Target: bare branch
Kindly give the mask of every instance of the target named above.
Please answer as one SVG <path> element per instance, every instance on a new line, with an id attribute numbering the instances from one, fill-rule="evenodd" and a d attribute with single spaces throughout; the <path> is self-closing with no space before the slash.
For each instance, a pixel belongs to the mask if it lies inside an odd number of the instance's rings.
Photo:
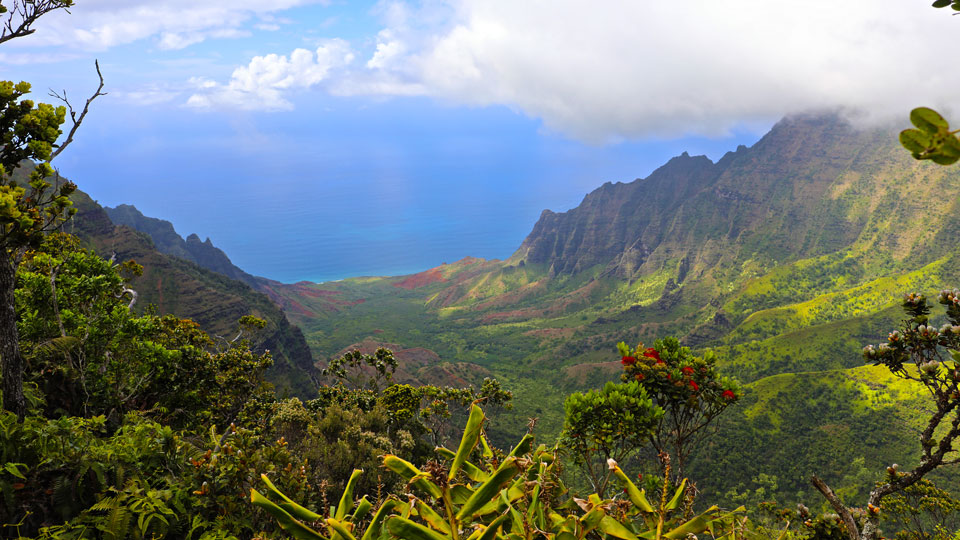
<path id="1" fill-rule="evenodd" d="M 28 36 L 36 31 L 31 27 L 40 17 L 50 12 L 60 9 L 68 10 L 73 4 L 73 0 L 14 0 L 12 7 L 7 10 L 7 17 L 0 27 L 0 43 L 21 37 Z"/>
<path id="2" fill-rule="evenodd" d="M 99 79 L 99 84 L 97 89 L 93 95 L 87 99 L 79 117 L 68 99 L 65 90 L 60 93 L 50 90 L 49 94 L 50 96 L 63 102 L 68 109 L 72 125 L 64 142 L 57 147 L 50 155 L 49 161 L 51 161 L 59 155 L 73 140 L 75 134 L 88 112 L 90 104 L 99 96 L 107 95 L 107 93 L 102 91 L 104 87 L 104 80 L 99 65 L 98 60 L 95 60 L 96 71 Z"/>
<path id="3" fill-rule="evenodd" d="M 849 510 L 827 484 L 816 475 L 811 475 L 811 482 L 831 504 L 837 513 L 843 520 L 848 535 L 851 540 L 860 540 L 860 532 L 852 515 Z"/>

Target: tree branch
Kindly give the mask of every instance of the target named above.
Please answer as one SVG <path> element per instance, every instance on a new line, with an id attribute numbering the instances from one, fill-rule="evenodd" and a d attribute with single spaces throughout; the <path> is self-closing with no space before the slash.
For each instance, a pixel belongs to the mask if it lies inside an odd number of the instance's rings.
<path id="1" fill-rule="evenodd" d="M 855 521 L 849 510 L 827 484 L 821 480 L 816 474 L 811 476 L 811 482 L 831 504 L 843 521 L 848 535 L 851 540 L 860 540 L 860 533 Z"/>
<path id="2" fill-rule="evenodd" d="M 47 13 L 60 9 L 66 10 L 73 4 L 73 0 L 14 0 L 13 5 L 8 11 L 7 19 L 0 28 L 0 43 L 21 37 L 27 36 L 35 32 L 31 27 L 39 18 Z M 1 14 L 5 10 L 0 10 Z"/>
<path id="3" fill-rule="evenodd" d="M 63 102 L 68 109 L 71 118 L 72 126 L 64 142 L 57 147 L 50 155 L 49 161 L 51 161 L 59 155 L 68 145 L 72 143 L 75 134 L 88 112 L 90 104 L 99 96 L 107 95 L 107 93 L 102 91 L 104 87 L 104 80 L 99 65 L 98 60 L 95 60 L 95 66 L 99 81 L 98 88 L 92 96 L 86 100 L 84 107 L 78 116 L 72 105 L 68 100 L 66 90 L 61 93 L 57 93 L 51 89 L 49 93 L 50 96 Z"/>

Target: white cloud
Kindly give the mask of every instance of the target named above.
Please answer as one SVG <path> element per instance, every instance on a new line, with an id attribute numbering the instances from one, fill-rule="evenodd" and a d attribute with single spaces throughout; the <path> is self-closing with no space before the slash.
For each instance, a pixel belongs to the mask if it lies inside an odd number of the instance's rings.
<path id="1" fill-rule="evenodd" d="M 426 0 L 416 5 L 393 0 L 381 3 L 377 11 L 385 24 L 367 61 L 322 78 L 324 89 L 334 94 L 427 95 L 457 103 L 481 105 L 503 104 L 543 120 L 546 126 L 579 138 L 599 142 L 623 138 L 691 134 L 721 134 L 739 124 L 816 108 L 857 108 L 873 121 L 904 115 L 913 105 L 926 104 L 947 109 L 959 105 L 960 69 L 953 69 L 947 58 L 958 46 L 957 20 L 946 11 L 903 0 L 813 0 L 790 6 L 767 0 L 689 0 L 681 3 L 620 0 L 588 3 L 576 0 Z M 289 105 L 282 96 L 286 88 L 271 83 L 274 100 Z"/>
<path id="2" fill-rule="evenodd" d="M 313 51 L 305 49 L 296 49 L 289 56 L 272 54 L 254 57 L 247 66 L 238 67 L 232 74 L 230 81 L 223 85 L 202 77 L 190 80 L 197 90 L 187 101 L 187 105 L 198 108 L 233 107 L 250 110 L 289 110 L 293 106 L 284 96 L 285 91 L 314 86 L 324 81 L 332 70 L 349 65 L 354 59 L 354 55 L 346 41 L 336 39 L 328 41 Z"/>
<path id="3" fill-rule="evenodd" d="M 61 10 L 45 16 L 34 37 L 29 40 L 12 41 L 11 44 L 36 46 L 38 42 L 48 46 L 65 46 L 97 51 L 147 38 L 155 38 L 161 49 L 179 49 L 209 38 L 238 36 L 244 25 L 258 21 L 260 25 L 277 26 L 271 15 L 300 5 L 313 4 L 329 5 L 329 0 L 272 0 L 268 2 L 253 0 L 86 0 L 79 2 L 67 13 Z"/>

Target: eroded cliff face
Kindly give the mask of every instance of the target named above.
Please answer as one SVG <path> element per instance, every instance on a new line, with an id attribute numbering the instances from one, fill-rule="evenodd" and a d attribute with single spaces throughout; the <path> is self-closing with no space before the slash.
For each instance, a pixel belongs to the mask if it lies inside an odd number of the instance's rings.
<path id="1" fill-rule="evenodd" d="M 897 152 L 895 137 L 883 130 L 860 131 L 833 114 L 790 117 L 781 121 L 752 148 L 741 147 L 715 163 L 703 156 L 682 155 L 673 159 L 647 177 L 628 183 L 606 184 L 585 197 L 578 207 L 563 213 L 545 211 L 512 260 L 549 264 L 554 273 L 575 273 L 599 265 L 612 275 L 627 277 L 654 271 L 666 264 L 687 264 L 687 272 L 699 273 L 723 260 L 737 262 L 756 257 L 775 262 L 832 252 L 858 242 L 896 244 L 901 255 L 914 249 L 919 238 L 910 238 L 906 228 L 890 231 L 891 239 L 865 238 L 869 224 L 878 222 L 872 213 L 886 198 L 903 196 L 905 190 L 882 176 L 886 173 L 901 177 L 942 173 L 918 170 L 919 166 L 904 152 Z M 919 209 L 905 204 L 891 204 L 885 210 L 914 223 L 921 218 Z M 927 206 L 941 217 L 947 217 L 940 203 Z M 921 189 L 920 199 L 932 197 L 930 186 Z"/>

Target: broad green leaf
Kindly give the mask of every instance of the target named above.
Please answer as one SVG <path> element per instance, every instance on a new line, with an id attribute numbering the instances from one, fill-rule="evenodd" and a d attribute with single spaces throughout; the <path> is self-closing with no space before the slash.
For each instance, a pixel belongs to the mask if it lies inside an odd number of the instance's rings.
<path id="1" fill-rule="evenodd" d="M 532 434 L 528 433 L 521 440 L 508 455 L 516 457 L 520 457 L 529 452 L 533 442 L 535 438 Z"/>
<path id="2" fill-rule="evenodd" d="M 950 156 L 942 154 L 935 154 L 930 157 L 931 161 L 940 165 L 950 165 L 956 163 L 960 158 L 956 156 Z"/>
<path id="3" fill-rule="evenodd" d="M 412 484 L 427 492 L 433 497 L 438 499 L 442 497 L 442 493 L 439 487 L 428 479 L 430 475 L 418 469 L 410 463 L 403 459 L 393 455 L 386 455 L 383 459 L 384 466 L 390 470 L 398 474 Z"/>
<path id="4" fill-rule="evenodd" d="M 282 529 L 292 535 L 299 540 L 329 540 L 302 523 L 254 489 L 251 489 L 251 503 L 264 509 L 274 517 Z"/>
<path id="5" fill-rule="evenodd" d="M 364 519 L 369 513 L 372 508 L 372 504 L 365 495 L 357 504 L 356 509 L 352 515 L 350 521 L 353 523 L 357 523 Z"/>
<path id="6" fill-rule="evenodd" d="M 469 461 L 464 461 L 462 465 L 462 469 L 469 479 L 474 482 L 481 482 L 485 481 L 489 478 L 489 474 L 481 470 Z M 453 459 L 456 454 L 448 449 L 442 447 L 438 447 L 434 449 L 438 454 L 447 459 Z"/>
<path id="7" fill-rule="evenodd" d="M 355 469 L 351 474 L 336 510 L 334 517 L 337 520 L 342 520 L 353 507 L 353 495 L 354 487 L 359 477 L 364 472 L 360 469 Z"/>
<path id="8" fill-rule="evenodd" d="M 916 127 L 923 131 L 931 134 L 935 134 L 942 130 L 948 130 L 949 126 L 946 120 L 937 112 L 927 107 L 920 107 L 912 110 L 910 114 L 910 120 Z"/>
<path id="9" fill-rule="evenodd" d="M 332 518 L 326 519 L 326 523 L 339 535 L 345 540 L 356 540 L 355 536 L 352 533 L 346 526 L 344 523 L 339 520 Z"/>
<path id="10" fill-rule="evenodd" d="M 482 426 L 485 418 L 482 410 L 478 405 L 473 404 L 458 450 L 451 465 L 447 480 L 453 480 L 464 462 L 477 445 L 481 436 Z"/>
<path id="11" fill-rule="evenodd" d="M 695 535 L 707 530 L 709 522 L 718 508 L 715 505 L 704 512 L 687 521 L 681 525 L 664 534 L 664 537 L 673 540 L 686 539 L 691 534 Z"/>
<path id="12" fill-rule="evenodd" d="M 673 510 L 679 507 L 683 497 L 685 490 L 686 479 L 684 479 L 671 500 L 666 504 L 666 510 Z"/>
<path id="13" fill-rule="evenodd" d="M 417 511 L 421 518 L 436 530 L 448 535 L 451 533 L 451 527 L 442 516 L 435 511 L 423 502 L 418 500 L 416 506 Z"/>
<path id="14" fill-rule="evenodd" d="M 932 6 L 936 8 L 941 8 L 949 6 L 952 4 L 952 0 L 937 0 L 933 2 Z"/>
<path id="15" fill-rule="evenodd" d="M 637 536 L 625 526 L 615 519 L 609 516 L 603 516 L 599 524 L 599 529 L 606 535 L 625 540 L 639 540 Z"/>
<path id="16" fill-rule="evenodd" d="M 261 474 L 261 478 L 266 485 L 269 491 L 284 501 L 279 506 L 285 511 L 295 518 L 311 522 L 323 519 L 324 517 L 301 506 L 287 497 L 275 487 L 265 474 Z"/>
<path id="17" fill-rule="evenodd" d="M 496 534 L 505 519 L 508 517 L 506 513 L 497 518 L 492 522 L 490 524 L 476 540 L 493 540 L 496 538 Z"/>
<path id="18" fill-rule="evenodd" d="M 908 150 L 915 153 L 922 153 L 929 149 L 932 141 L 929 135 L 917 129 L 908 129 L 902 131 L 899 136 L 899 140 L 902 146 Z"/>
<path id="19" fill-rule="evenodd" d="M 387 499 L 376 512 L 361 539 L 362 540 L 374 540 L 380 536 L 380 531 L 382 523 L 389 513 L 399 504 L 394 499 Z"/>
<path id="20" fill-rule="evenodd" d="M 629 498 L 636 508 L 645 513 L 654 513 L 654 509 L 645 496 L 645 491 L 637 488 L 636 486 L 622 470 L 619 466 L 615 466 L 614 473 L 620 482 L 622 487 L 626 490 Z"/>
<path id="21" fill-rule="evenodd" d="M 439 534 L 428 528 L 407 519 L 397 516 L 393 516 L 387 520 L 387 528 L 392 535 L 405 540 L 452 540 L 449 536 Z"/>
<path id="22" fill-rule="evenodd" d="M 505 459 L 498 469 L 491 476 L 491 478 L 479 486 L 474 493 L 461 508 L 456 517 L 461 520 L 472 515 L 494 498 L 505 484 L 513 479 L 520 471 L 520 467 L 516 462 L 516 458 L 510 457 Z"/>

